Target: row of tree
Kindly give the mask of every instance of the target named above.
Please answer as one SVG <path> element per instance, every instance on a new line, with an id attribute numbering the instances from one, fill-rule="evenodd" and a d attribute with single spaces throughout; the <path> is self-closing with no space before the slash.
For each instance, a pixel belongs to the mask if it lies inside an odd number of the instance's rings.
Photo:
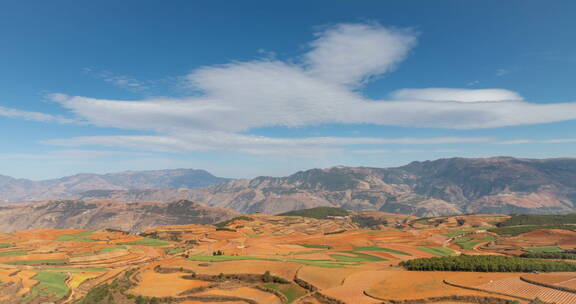
<path id="1" fill-rule="evenodd" d="M 576 263 L 571 263 L 560 261 L 551 261 L 535 259 L 515 257 L 494 256 L 490 255 L 474 256 L 460 255 L 462 256 L 427 258 L 420 258 L 401 262 L 400 265 L 409 270 L 422 271 L 462 271 L 485 272 L 531 272 L 535 271 L 542 272 L 557 272 L 576 271 Z"/>

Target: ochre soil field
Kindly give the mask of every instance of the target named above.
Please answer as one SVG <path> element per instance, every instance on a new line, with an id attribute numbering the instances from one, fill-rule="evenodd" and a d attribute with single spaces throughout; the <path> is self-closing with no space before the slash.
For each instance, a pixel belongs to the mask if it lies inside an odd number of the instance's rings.
<path id="1" fill-rule="evenodd" d="M 555 285 L 555 286 L 571 288 L 576 290 L 576 273 L 548 273 L 544 274 L 526 274 L 522 276 L 522 277 L 532 281 L 539 282 L 546 284 Z"/>
<path id="2" fill-rule="evenodd" d="M 198 280 L 192 280 L 182 279 L 183 276 L 190 275 L 186 273 L 167 273 L 169 274 L 158 273 L 152 270 L 141 272 L 138 276 L 139 280 L 138 284 L 133 289 L 129 290 L 129 293 L 150 297 L 164 297 L 177 296 L 181 293 L 189 289 L 211 285 L 207 282 Z"/>
<path id="3" fill-rule="evenodd" d="M 367 269 L 364 271 L 356 272 L 346 277 L 343 281 L 340 286 L 333 287 L 321 291 L 325 294 L 329 296 L 348 303 L 368 304 L 368 303 L 372 304 L 381 303 L 382 301 L 371 298 L 365 295 L 364 291 L 376 282 L 388 277 L 394 272 L 386 271 L 371 271 Z"/>
<path id="4" fill-rule="evenodd" d="M 210 290 L 196 294 L 194 295 L 201 296 L 222 296 L 237 297 L 254 300 L 258 303 L 275 304 L 282 304 L 281 299 L 276 296 L 276 295 L 253 288 L 247 287 L 237 287 L 239 288 L 222 289 Z"/>
<path id="5" fill-rule="evenodd" d="M 465 289 L 448 285 L 444 282 L 445 280 L 451 283 L 467 286 L 475 286 L 493 280 L 504 278 L 514 277 L 519 274 L 507 273 L 484 273 L 462 272 L 446 272 L 388 271 L 386 275 L 380 280 L 376 281 L 365 288 L 366 292 L 374 297 L 393 300 L 412 299 L 457 295 L 495 296 L 488 293 Z M 363 284 L 361 276 L 357 276 L 355 284 L 359 285 Z M 503 298 L 512 299 L 514 298 L 503 296 L 496 296 Z"/>
<path id="6" fill-rule="evenodd" d="M 565 249 L 572 249 L 576 248 L 576 232 L 572 231 L 555 229 L 544 229 L 540 230 L 537 230 L 512 237 L 500 237 L 496 243 L 496 245 L 488 248 L 482 248 L 491 251 L 512 254 L 520 254 L 525 251 L 521 250 L 527 247 L 542 246 L 556 246 Z"/>
<path id="7" fill-rule="evenodd" d="M 503 293 L 509 295 L 531 299 L 538 298 L 547 302 L 561 304 L 571 304 L 576 303 L 576 294 L 531 284 L 523 281 L 517 276 L 499 280 L 495 280 L 484 284 L 473 286 L 483 290 L 494 292 Z"/>
<path id="8" fill-rule="evenodd" d="M 164 264 L 163 267 L 174 268 L 181 268 L 194 271 L 198 273 L 210 275 L 217 275 L 221 273 L 228 274 L 262 274 L 269 270 L 271 274 L 291 281 L 297 270 L 303 266 L 299 264 L 293 263 L 276 261 L 242 260 L 222 262 L 198 262 L 181 259 L 172 263 Z"/>

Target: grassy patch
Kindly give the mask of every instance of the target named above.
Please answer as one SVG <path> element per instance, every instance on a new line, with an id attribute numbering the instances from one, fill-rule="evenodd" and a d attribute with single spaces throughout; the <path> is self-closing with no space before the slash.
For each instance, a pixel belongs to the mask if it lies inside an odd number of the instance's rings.
<path id="1" fill-rule="evenodd" d="M 262 286 L 269 289 L 277 291 L 284 295 L 287 299 L 287 303 L 291 303 L 295 300 L 303 296 L 307 293 L 307 291 L 300 287 L 294 284 L 285 284 L 269 283 L 262 285 Z"/>
<path id="2" fill-rule="evenodd" d="M 321 267 L 328 268 L 340 268 L 353 265 L 357 265 L 359 263 L 353 262 L 332 261 L 330 260 L 320 260 L 298 259 L 287 259 L 286 262 L 292 262 L 301 264 L 306 265 Z"/>
<path id="3" fill-rule="evenodd" d="M 164 248 L 165 253 L 172 255 L 184 252 L 187 249 L 185 248 Z"/>
<path id="4" fill-rule="evenodd" d="M 77 273 L 72 275 L 72 278 L 69 283 L 70 287 L 74 289 L 81 285 L 83 282 L 89 279 L 94 278 L 99 276 L 101 274 L 91 273 Z"/>
<path id="5" fill-rule="evenodd" d="M 16 265 L 33 265 L 52 264 L 65 264 L 69 261 L 62 259 L 48 259 L 46 260 L 28 260 L 16 261 L 8 262 L 5 264 Z"/>
<path id="6" fill-rule="evenodd" d="M 475 239 L 467 237 L 460 238 L 456 240 L 455 239 L 455 243 L 459 245 L 462 249 L 468 250 L 473 248 L 476 245 L 481 243 L 495 240 L 495 237 L 491 236 L 486 236 L 481 238 Z"/>
<path id="7" fill-rule="evenodd" d="M 95 242 L 96 240 L 88 238 L 86 238 L 92 235 L 94 231 L 84 231 L 82 232 L 75 233 L 73 234 L 59 235 L 57 239 L 59 241 L 67 241 L 86 242 Z"/>
<path id="8" fill-rule="evenodd" d="M 290 234 L 286 233 L 272 233 L 269 235 L 274 236 L 286 236 Z"/>
<path id="9" fill-rule="evenodd" d="M 72 255 L 75 257 L 86 256 L 105 253 L 111 252 L 115 250 L 119 250 L 122 249 L 127 250 L 127 247 L 122 245 L 117 245 L 119 246 L 111 247 L 103 247 L 96 251 L 82 253 Z"/>
<path id="10" fill-rule="evenodd" d="M 443 235 L 449 237 L 454 237 L 466 234 L 475 231 L 473 230 L 449 230 L 445 233 L 441 235 Z"/>
<path id="11" fill-rule="evenodd" d="M 294 211 L 289 212 L 280 214 L 278 215 L 285 216 L 299 216 L 320 219 L 326 219 L 332 216 L 345 216 L 349 215 L 348 211 L 340 208 L 330 207 L 317 207 L 313 208 Z"/>
<path id="12" fill-rule="evenodd" d="M 374 230 L 362 232 L 362 234 L 371 233 L 380 233 L 397 232 L 402 232 L 402 230 L 396 229 L 387 229 L 383 230 Z"/>
<path id="13" fill-rule="evenodd" d="M 14 245 L 16 244 L 8 243 L 4 243 L 0 244 L 0 249 L 8 248 L 16 246 Z"/>
<path id="14" fill-rule="evenodd" d="M 300 244 L 298 245 L 306 248 L 321 249 L 332 249 L 332 247 L 328 245 L 316 244 Z"/>
<path id="15" fill-rule="evenodd" d="M 323 260 L 299 259 L 287 259 L 276 257 L 264 257 L 242 256 L 191 256 L 187 259 L 194 261 L 213 262 L 221 262 L 243 260 L 260 260 L 267 261 L 290 262 L 297 263 L 305 265 L 309 265 L 313 266 L 331 268 L 339 268 L 352 265 L 356 265 L 359 263 L 357 262 Z"/>
<path id="16" fill-rule="evenodd" d="M 450 249 L 445 247 L 435 246 L 419 246 L 421 247 L 417 247 L 417 249 L 436 255 L 436 256 L 445 257 L 451 256 L 454 252 L 454 251 Z"/>
<path id="17" fill-rule="evenodd" d="M 32 292 L 25 298 L 23 302 L 27 303 L 32 300 L 36 297 L 40 295 L 49 297 L 53 300 L 58 300 L 62 298 L 67 294 L 69 289 L 66 284 L 66 280 L 68 277 L 66 274 L 57 272 L 50 272 L 42 271 L 37 273 L 32 279 L 40 282 L 32 288 Z"/>
<path id="18" fill-rule="evenodd" d="M 571 224 L 576 224 L 576 212 L 575 214 L 559 215 L 513 215 L 508 219 L 498 224 L 498 226 L 502 227 L 507 226 L 532 225 L 548 225 Z"/>
<path id="19" fill-rule="evenodd" d="M 150 246 L 156 247 L 163 246 L 167 246 L 171 244 L 170 242 L 149 238 L 142 238 L 142 239 L 134 241 L 126 242 L 120 244 L 125 245 L 131 245 Z"/>
<path id="20" fill-rule="evenodd" d="M 194 261 L 218 262 L 226 261 L 245 260 L 274 260 L 265 258 L 248 256 L 229 256 L 223 255 L 221 256 L 191 256 L 187 259 Z"/>
<path id="21" fill-rule="evenodd" d="M 28 254 L 27 251 L 21 250 L 16 250 L 18 251 L 14 251 L 0 252 L 0 256 L 17 256 L 26 255 Z"/>
<path id="22" fill-rule="evenodd" d="M 361 246 L 359 247 L 354 247 L 354 249 L 355 251 L 384 252 L 402 255 L 411 256 L 411 254 L 401 251 L 387 248 L 374 246 Z"/>
<path id="23" fill-rule="evenodd" d="M 84 268 L 64 267 L 44 267 L 46 268 L 42 268 L 42 270 L 48 271 L 52 271 L 79 272 L 105 272 L 109 270 L 106 268 L 95 268 L 97 267 L 90 268 Z"/>
<path id="24" fill-rule="evenodd" d="M 226 226 L 231 223 L 238 220 L 249 221 L 254 221 L 254 219 L 247 216 L 241 216 L 233 218 L 232 219 L 221 222 L 215 224 L 216 227 L 222 227 Z"/>
<path id="25" fill-rule="evenodd" d="M 566 225 L 561 224 L 557 225 L 532 225 L 510 226 L 506 226 L 495 228 L 489 229 L 489 231 L 496 233 L 500 235 L 509 235 L 514 236 L 529 232 L 536 230 L 545 229 L 558 229 L 576 231 L 576 225 Z"/>
<path id="26" fill-rule="evenodd" d="M 339 262 L 351 262 L 364 263 L 369 262 L 386 261 L 387 259 L 380 257 L 353 251 L 344 251 L 342 252 L 347 253 L 355 255 L 356 256 L 352 256 L 337 254 L 330 254 L 331 257 L 335 259 Z"/>
<path id="27" fill-rule="evenodd" d="M 541 246 L 537 247 L 529 247 L 523 248 L 523 250 L 529 252 L 534 253 L 553 252 L 564 252 L 564 250 L 556 246 Z"/>

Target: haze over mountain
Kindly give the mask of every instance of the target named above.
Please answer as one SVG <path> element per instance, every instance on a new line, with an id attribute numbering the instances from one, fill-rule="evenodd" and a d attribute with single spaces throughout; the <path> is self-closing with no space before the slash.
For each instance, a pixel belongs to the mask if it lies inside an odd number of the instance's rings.
<path id="1" fill-rule="evenodd" d="M 122 201 L 160 200 L 167 201 L 183 198 L 205 203 L 212 206 L 233 209 L 244 213 L 263 212 L 273 214 L 318 206 L 335 206 L 350 209 L 378 210 L 387 212 L 411 214 L 421 216 L 449 215 L 471 213 L 563 213 L 576 211 L 576 159 L 520 159 L 508 157 L 470 159 L 462 158 L 439 159 L 434 161 L 413 162 L 405 166 L 394 168 L 340 167 L 302 171 L 286 177 L 259 177 L 252 179 L 236 179 L 206 188 L 190 190 L 184 189 L 135 190 L 123 191 L 93 191 L 80 194 L 76 198 L 85 200 L 98 199 L 112 199 Z"/>
<path id="2" fill-rule="evenodd" d="M 209 186 L 226 181 L 227 179 L 215 176 L 204 170 L 188 169 L 174 169 L 172 170 L 128 171 L 116 173 L 102 174 L 78 174 L 62 178 L 39 181 L 35 181 L 24 179 L 17 179 L 0 175 L 0 201 L 31 201 L 67 198 L 82 192 L 93 190 L 122 190 L 168 188 L 197 188 Z"/>

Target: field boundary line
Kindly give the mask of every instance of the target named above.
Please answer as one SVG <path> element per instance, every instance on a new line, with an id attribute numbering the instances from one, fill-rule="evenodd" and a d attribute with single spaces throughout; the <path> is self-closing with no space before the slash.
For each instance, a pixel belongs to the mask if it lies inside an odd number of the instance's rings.
<path id="1" fill-rule="evenodd" d="M 516 296 L 498 292 L 490 291 L 478 288 L 462 285 L 449 282 L 447 280 L 443 280 L 444 283 L 450 286 L 466 289 L 477 291 L 485 292 L 489 294 L 492 294 L 506 296 L 524 300 L 531 301 L 534 299 L 521 297 L 520 296 Z"/>
<path id="2" fill-rule="evenodd" d="M 558 290 L 563 292 L 567 292 L 571 293 L 576 294 L 576 289 L 574 289 L 562 286 L 553 285 L 546 283 L 534 281 L 526 278 L 522 276 L 518 277 L 523 281 L 527 283 L 539 286 L 553 289 Z"/>

